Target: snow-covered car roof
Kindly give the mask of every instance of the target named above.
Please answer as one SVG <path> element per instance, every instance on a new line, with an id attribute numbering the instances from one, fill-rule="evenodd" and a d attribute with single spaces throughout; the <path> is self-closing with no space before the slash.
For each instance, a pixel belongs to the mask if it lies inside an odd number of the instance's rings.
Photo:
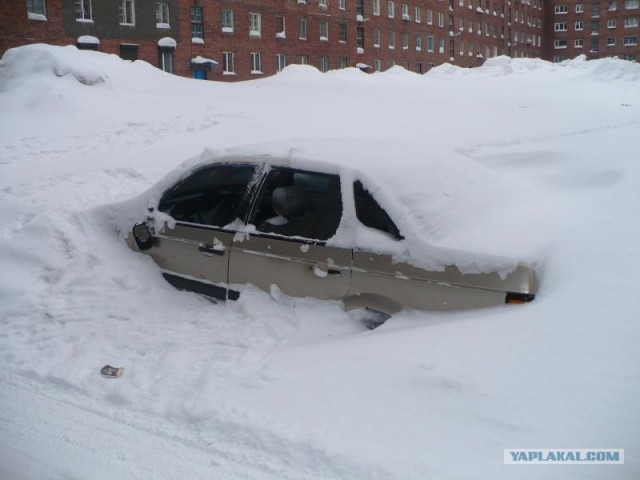
<path id="1" fill-rule="evenodd" d="M 536 209 L 535 194 L 516 181 L 457 152 L 432 150 L 427 151 L 409 144 L 337 139 L 301 139 L 240 147 L 219 151 L 205 149 L 201 154 L 184 162 L 144 195 L 144 208 L 156 206 L 163 192 L 190 172 L 208 164 L 236 162 L 252 162 L 291 167 L 341 175 L 343 188 L 359 179 L 389 214 L 406 239 L 399 241 L 360 225 L 350 213 L 349 198 L 345 197 L 344 219 L 337 233 L 327 243 L 334 246 L 355 247 L 393 255 L 395 259 L 430 269 L 440 269 L 449 264 L 457 265 L 464 272 L 500 271 L 506 274 L 522 262 L 535 263 L 540 232 L 542 215 Z"/>

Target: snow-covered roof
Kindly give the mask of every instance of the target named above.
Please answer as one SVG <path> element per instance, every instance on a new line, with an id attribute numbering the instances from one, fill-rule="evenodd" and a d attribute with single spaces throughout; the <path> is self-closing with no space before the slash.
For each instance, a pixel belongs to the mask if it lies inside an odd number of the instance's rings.
<path id="1" fill-rule="evenodd" d="M 77 43 L 79 44 L 83 44 L 100 45 L 100 41 L 97 37 L 88 35 L 84 35 L 77 38 Z"/>
<path id="2" fill-rule="evenodd" d="M 176 48 L 177 44 L 176 40 L 170 37 L 164 37 L 159 40 L 158 41 L 158 45 L 159 47 L 168 48 Z"/>
<path id="3" fill-rule="evenodd" d="M 216 65 L 219 63 L 218 62 L 212 59 L 206 58 L 199 55 L 197 56 L 192 58 L 191 61 L 192 64 L 203 64 Z"/>

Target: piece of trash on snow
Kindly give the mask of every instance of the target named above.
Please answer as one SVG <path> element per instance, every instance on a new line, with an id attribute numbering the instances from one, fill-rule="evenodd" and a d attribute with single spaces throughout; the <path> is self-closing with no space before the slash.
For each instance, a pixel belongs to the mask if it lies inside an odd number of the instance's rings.
<path id="1" fill-rule="evenodd" d="M 124 371 L 124 367 L 118 367 L 120 368 L 109 366 L 111 365 L 106 365 L 101 369 L 101 373 L 103 376 L 115 378 L 120 377 L 122 376 Z"/>

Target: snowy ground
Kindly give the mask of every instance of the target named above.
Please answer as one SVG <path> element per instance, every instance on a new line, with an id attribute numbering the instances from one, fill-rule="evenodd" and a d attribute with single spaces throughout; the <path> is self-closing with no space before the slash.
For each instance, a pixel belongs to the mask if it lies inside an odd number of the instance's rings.
<path id="1" fill-rule="evenodd" d="M 640 65 L 610 59 L 554 65 L 535 60 L 494 61 L 494 65 L 469 71 L 443 65 L 422 77 L 399 69 L 368 76 L 352 69 L 321 74 L 311 68 L 291 67 L 276 77 L 246 83 L 220 84 L 171 77 L 143 63 L 126 64 L 111 55 L 43 47 L 11 51 L 0 64 L 0 372 L 0 479 L 172 479 L 176 478 L 321 479 L 594 478 L 631 479 L 640 477 L 640 304 L 638 300 L 640 179 Z M 533 191 L 544 221 L 533 231 L 542 290 L 533 304 L 461 313 L 402 312 L 375 331 L 365 331 L 335 304 L 248 291 L 237 302 L 215 305 L 200 296 L 172 290 L 149 258 L 128 250 L 113 228 L 109 206 L 139 195 L 186 159 L 208 148 L 221 149 L 248 144 L 313 137 L 393 141 L 460 153 L 486 170 Z M 625 448 L 624 466 L 503 466 L 503 448 Z M 97 373 L 105 363 L 127 368 L 122 379 L 106 380 Z"/>

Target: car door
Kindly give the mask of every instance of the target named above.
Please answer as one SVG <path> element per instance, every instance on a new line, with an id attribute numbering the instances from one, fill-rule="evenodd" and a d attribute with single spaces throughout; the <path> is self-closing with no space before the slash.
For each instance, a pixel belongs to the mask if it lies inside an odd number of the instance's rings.
<path id="1" fill-rule="evenodd" d="M 247 164 L 221 164 L 201 168 L 178 183 L 164 194 L 158 205 L 158 211 L 170 216 L 176 221 L 173 228 L 167 224 L 161 229 L 155 232 L 153 246 L 148 252 L 164 271 L 163 276 L 177 288 L 189 290 L 219 298 L 226 298 L 227 292 L 229 252 L 235 232 L 233 226 L 239 223 L 236 219 L 243 216 L 243 210 L 246 206 L 247 190 L 255 171 L 255 166 Z"/>
<path id="2" fill-rule="evenodd" d="M 253 284 L 266 291 L 270 291 L 272 285 L 277 285 L 284 294 L 301 297 L 314 297 L 322 299 L 341 299 L 348 293 L 351 271 L 351 250 L 327 246 L 325 241 L 335 234 L 341 219 L 342 205 L 339 176 L 287 168 L 273 167 L 267 174 L 254 203 L 249 222 L 255 226 L 255 231 L 245 235 L 238 235 L 232 245 L 229 270 L 229 281 L 231 285 Z"/>
<path id="3" fill-rule="evenodd" d="M 353 271 L 348 306 L 379 309 L 390 314 L 403 307 L 431 310 L 445 310 L 474 308 L 504 304 L 504 293 L 493 291 L 489 288 L 500 283 L 497 274 L 463 275 L 454 265 L 438 272 L 425 270 L 406 263 L 394 261 L 392 256 L 359 249 L 353 251 Z M 358 180 L 354 185 L 354 196 L 357 218 L 365 226 L 382 231 L 398 241 L 403 239 L 392 219 Z"/>

